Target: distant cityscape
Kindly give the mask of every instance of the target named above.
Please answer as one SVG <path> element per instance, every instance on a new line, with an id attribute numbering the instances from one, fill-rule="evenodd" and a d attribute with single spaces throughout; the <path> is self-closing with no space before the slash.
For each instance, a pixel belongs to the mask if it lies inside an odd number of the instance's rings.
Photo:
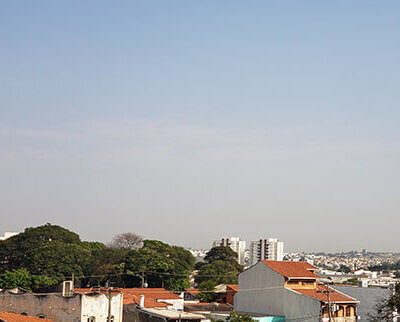
<path id="1" fill-rule="evenodd" d="M 83 321 L 118 321 L 157 322 L 160 318 L 168 321 L 209 322 L 216 318 L 228 321 L 233 311 L 251 315 L 253 321 L 271 321 L 302 320 L 343 322 L 368 321 L 383 297 L 387 299 L 400 284 L 400 253 L 370 252 L 366 250 L 335 253 L 313 252 L 284 252 L 284 242 L 275 237 L 264 237 L 247 242 L 236 236 L 224 237 L 211 241 L 208 249 L 185 249 L 178 246 L 170 246 L 160 241 L 144 241 L 141 237 L 131 233 L 122 233 L 108 245 L 97 242 L 81 242 L 78 236 L 64 228 L 48 224 L 22 232 L 6 232 L 0 239 L 3 246 L 2 265 L 10 265 L 13 261 L 10 251 L 14 247 L 26 247 L 19 241 L 29 238 L 32 243 L 42 243 L 46 246 L 59 244 L 58 235 L 67 234 L 66 245 L 81 247 L 98 261 L 106 261 L 99 269 L 100 275 L 66 278 L 62 281 L 44 276 L 31 275 L 18 261 L 13 271 L 5 271 L 1 276 L 3 288 L 0 292 L 0 320 L 31 321 L 34 317 L 51 321 L 65 321 L 72 318 Z M 186 270 L 174 274 L 174 269 L 163 266 L 174 256 L 178 268 L 185 262 L 184 257 L 191 262 Z M 36 257 L 31 258 L 33 264 L 42 264 L 45 270 L 50 264 L 53 256 L 46 254 L 46 260 L 37 262 Z M 117 266 L 110 266 L 107 252 L 114 253 Z M 115 287 L 110 287 L 108 280 L 113 274 Z M 60 309 L 52 309 L 53 301 L 58 301 Z M 48 271 L 55 276 L 60 273 L 61 266 L 58 271 Z M 74 305 L 68 299 L 72 297 L 78 298 Z M 64 254 L 58 253 L 59 260 L 63 260 Z M 111 274 L 103 270 L 112 267 Z M 19 256 L 27 258 L 24 250 Z M 121 260 L 127 262 L 122 266 L 118 265 Z M 74 312 L 74 307 L 79 307 L 81 311 Z M 47 286 L 38 288 L 35 283 Z M 97 279 L 90 283 L 89 277 Z M 26 282 L 20 282 L 23 275 Z M 43 301 L 43 293 L 48 295 Z"/>

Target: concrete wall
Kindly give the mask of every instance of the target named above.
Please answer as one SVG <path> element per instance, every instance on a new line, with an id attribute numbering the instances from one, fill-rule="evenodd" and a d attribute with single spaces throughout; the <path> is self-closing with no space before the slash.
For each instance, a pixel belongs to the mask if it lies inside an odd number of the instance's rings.
<path id="1" fill-rule="evenodd" d="M 36 316 L 42 314 L 56 322 L 62 322 L 66 321 L 77 322 L 81 320 L 81 294 L 76 294 L 71 297 L 63 297 L 59 294 L 51 294 L 39 295 L 30 293 L 16 294 L 12 294 L 8 292 L 0 293 L 0 310 L 21 314 L 21 313 L 25 313 L 31 316 Z"/>
<path id="2" fill-rule="evenodd" d="M 108 295 L 104 294 L 97 295 L 82 295 L 82 304 L 81 317 L 82 321 L 87 321 L 88 318 L 93 316 L 96 317 L 96 322 L 106 322 L 108 315 L 108 308 L 109 302 Z M 123 305 L 122 300 L 122 294 L 112 294 L 111 299 L 111 315 L 114 316 L 114 322 L 122 322 L 122 309 Z"/>
<path id="3" fill-rule="evenodd" d="M 284 288 L 284 278 L 261 262 L 260 262 L 239 275 L 239 291 L 234 298 L 234 307 L 236 311 L 241 312 L 260 315 L 264 315 L 283 316 L 287 319 L 291 319 L 300 318 L 304 319 L 308 318 L 307 321 L 319 321 L 320 309 L 320 302 L 317 300 Z"/>
<path id="4" fill-rule="evenodd" d="M 87 321 L 87 318 L 92 316 L 96 317 L 96 322 L 106 322 L 108 313 L 108 297 L 104 294 L 93 295 L 75 294 L 70 297 L 64 297 L 60 294 L 35 294 L 28 292 L 20 294 L 13 294 L 7 291 L 0 293 L 0 310 L 21 314 L 25 313 L 31 316 L 43 315 L 47 318 L 51 319 L 55 322 L 72 322 Z M 113 294 L 112 298 L 111 313 L 114 317 L 115 322 L 122 322 L 122 294 Z"/>
<path id="5" fill-rule="evenodd" d="M 151 315 L 140 310 L 133 304 L 125 304 L 127 305 L 123 305 L 123 322 L 164 322 L 167 320 L 153 315 Z"/>
<path id="6" fill-rule="evenodd" d="M 238 286 L 241 291 L 249 289 L 256 289 L 270 287 L 283 287 L 284 283 L 284 277 L 277 273 L 261 262 L 257 263 L 243 272 L 239 275 Z"/>
<path id="7" fill-rule="evenodd" d="M 360 301 L 360 303 L 357 308 L 357 314 L 361 318 L 357 321 L 368 321 L 368 315 L 374 313 L 376 306 L 380 301 L 382 299 L 390 296 L 391 292 L 389 289 L 373 288 L 368 288 L 349 286 L 334 286 L 334 290 L 335 289 L 348 295 Z"/>

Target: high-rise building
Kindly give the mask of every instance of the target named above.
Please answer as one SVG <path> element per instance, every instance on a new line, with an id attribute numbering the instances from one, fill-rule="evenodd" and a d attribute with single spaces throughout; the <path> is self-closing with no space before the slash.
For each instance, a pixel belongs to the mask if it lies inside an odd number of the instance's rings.
<path id="1" fill-rule="evenodd" d="M 212 247 L 224 246 L 230 248 L 238 254 L 238 263 L 242 265 L 246 264 L 245 263 L 245 252 L 246 242 L 242 240 L 241 241 L 239 237 L 224 237 L 219 240 L 217 240 L 213 241 Z"/>
<path id="2" fill-rule="evenodd" d="M 260 261 L 265 260 L 270 260 L 283 261 L 283 242 L 278 240 L 277 238 L 268 238 L 266 239 L 259 239 L 258 241 L 254 241 L 250 243 L 250 265 L 253 265 Z"/>

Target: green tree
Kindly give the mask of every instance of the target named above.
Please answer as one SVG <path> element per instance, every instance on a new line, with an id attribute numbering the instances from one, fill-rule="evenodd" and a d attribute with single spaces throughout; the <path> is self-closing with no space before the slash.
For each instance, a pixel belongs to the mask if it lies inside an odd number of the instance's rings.
<path id="1" fill-rule="evenodd" d="M 344 284 L 353 285 L 358 285 L 359 283 L 359 281 L 357 277 L 352 277 L 354 278 L 351 278 L 345 281 Z"/>
<path id="2" fill-rule="evenodd" d="M 93 241 L 83 241 L 81 244 L 83 247 L 93 252 L 96 251 L 102 251 L 108 248 L 104 243 Z"/>
<path id="3" fill-rule="evenodd" d="M 198 273 L 195 279 L 197 283 L 201 283 L 207 281 L 213 281 L 216 285 L 221 284 L 237 284 L 238 280 L 238 276 L 242 269 L 237 266 L 231 263 L 220 260 L 218 260 L 208 264 L 204 265 Z"/>
<path id="4" fill-rule="evenodd" d="M 25 269 L 21 269 L 17 270 L 7 271 L 0 275 L 0 289 L 10 289 L 18 287 L 28 290 L 32 290 L 57 283 L 57 280 L 41 275 L 34 275 L 30 273 Z"/>
<path id="5" fill-rule="evenodd" d="M 233 263 L 237 263 L 238 254 L 231 249 L 228 247 L 220 246 L 218 247 L 213 247 L 206 255 L 204 259 L 206 262 L 210 263 L 214 261 L 219 260 L 228 262 Z"/>
<path id="6" fill-rule="evenodd" d="M 22 233 L 12 237 L 0 243 L 0 273 L 24 268 L 34 275 L 45 275 L 60 281 L 67 277 L 74 275 L 90 275 L 93 269 L 92 260 L 92 249 L 95 243 L 82 243 L 78 235 L 62 227 L 48 224 L 33 228 L 28 228 Z M 96 242 L 96 248 L 101 247 Z"/>
<path id="7" fill-rule="evenodd" d="M 216 284 L 237 284 L 238 280 L 238 275 L 243 271 L 243 267 L 237 261 L 237 254 L 229 248 L 220 246 L 222 247 L 213 247 L 205 256 L 205 263 L 196 265 L 198 269 L 198 273 L 195 278 L 196 283 L 200 284 L 206 281 L 212 281 Z"/>
<path id="8" fill-rule="evenodd" d="M 168 245 L 159 241 L 151 240 L 145 240 L 142 248 L 130 251 L 124 259 L 123 263 L 125 273 L 130 274 L 126 278 L 126 284 L 130 286 L 140 286 L 142 281 L 142 272 L 149 287 L 164 287 L 170 290 L 182 290 L 190 286 L 189 279 L 189 273 L 193 270 L 195 259 L 191 253 L 180 247 Z"/>
<path id="9" fill-rule="evenodd" d="M 73 276 L 71 275 L 79 276 L 90 275 L 92 272 L 91 252 L 87 249 L 77 244 L 69 244 L 58 241 L 54 241 L 32 251 L 31 252 L 31 264 L 29 268 L 30 272 L 34 274 L 46 275 L 58 279 L 60 281 Z"/>
<path id="10" fill-rule="evenodd" d="M 393 293 L 388 297 L 382 300 L 376 307 L 376 312 L 369 317 L 369 320 L 372 321 L 378 322 L 379 321 L 393 321 L 394 316 L 394 312 L 400 312 L 400 283 L 397 283 L 394 288 Z"/>
<path id="11" fill-rule="evenodd" d="M 214 293 L 214 288 L 218 285 L 215 281 L 211 280 L 209 280 L 200 283 L 198 288 L 199 288 L 201 292 L 195 297 L 200 300 L 202 302 L 212 302 L 216 300 L 216 293 Z"/>
<path id="12" fill-rule="evenodd" d="M 255 320 L 250 315 L 243 313 L 237 313 L 236 311 L 232 311 L 229 316 L 227 320 L 225 321 L 236 322 L 254 322 Z"/>
<path id="13" fill-rule="evenodd" d="M 39 249 L 55 242 L 61 242 L 67 244 L 80 244 L 81 242 L 78 235 L 62 227 L 48 224 L 38 227 L 25 229 L 25 231 L 4 241 L 0 242 L 0 272 L 5 272 L 6 270 L 10 270 L 22 268 L 30 269 L 33 263 L 33 256 L 37 251 Z"/>

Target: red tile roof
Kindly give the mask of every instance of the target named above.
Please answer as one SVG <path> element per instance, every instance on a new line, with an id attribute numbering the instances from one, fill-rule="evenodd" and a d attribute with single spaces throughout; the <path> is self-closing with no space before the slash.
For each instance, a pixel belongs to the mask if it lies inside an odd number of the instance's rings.
<path id="1" fill-rule="evenodd" d="M 326 293 L 327 289 L 325 285 L 319 284 L 317 284 L 317 288 L 315 289 L 292 289 L 292 290 L 302 294 L 305 295 L 315 298 L 325 303 L 329 302 L 328 301 L 328 294 Z M 330 298 L 331 302 L 337 302 L 335 303 L 341 302 L 350 303 L 355 303 L 359 302 L 355 299 L 331 288 L 329 288 L 330 292 Z"/>
<path id="2" fill-rule="evenodd" d="M 281 261 L 272 261 L 264 260 L 263 263 L 270 268 L 279 274 L 285 277 L 290 278 L 296 278 L 315 279 L 320 278 L 313 272 L 317 269 L 315 267 L 306 262 Z"/>
<path id="3" fill-rule="evenodd" d="M 48 319 L 44 319 L 35 317 L 18 314 L 1 311 L 0 312 L 0 320 L 8 322 L 39 322 L 37 321 L 46 322 L 52 322 L 52 320 Z"/>
<path id="4" fill-rule="evenodd" d="M 200 290 L 199 289 L 191 288 L 187 288 L 189 289 L 185 289 L 185 292 L 190 294 L 194 296 L 195 296 L 200 293 Z"/>
<path id="5" fill-rule="evenodd" d="M 227 292 L 228 290 L 228 289 L 235 290 L 233 291 L 238 292 L 238 285 L 227 285 Z"/>
<path id="6" fill-rule="evenodd" d="M 133 304 L 140 305 L 140 298 L 143 294 L 145 297 L 144 308 L 166 307 L 172 305 L 164 302 L 160 302 L 157 300 L 173 300 L 182 299 L 177 295 L 163 288 L 123 288 L 119 289 L 123 294 L 123 304 Z"/>

